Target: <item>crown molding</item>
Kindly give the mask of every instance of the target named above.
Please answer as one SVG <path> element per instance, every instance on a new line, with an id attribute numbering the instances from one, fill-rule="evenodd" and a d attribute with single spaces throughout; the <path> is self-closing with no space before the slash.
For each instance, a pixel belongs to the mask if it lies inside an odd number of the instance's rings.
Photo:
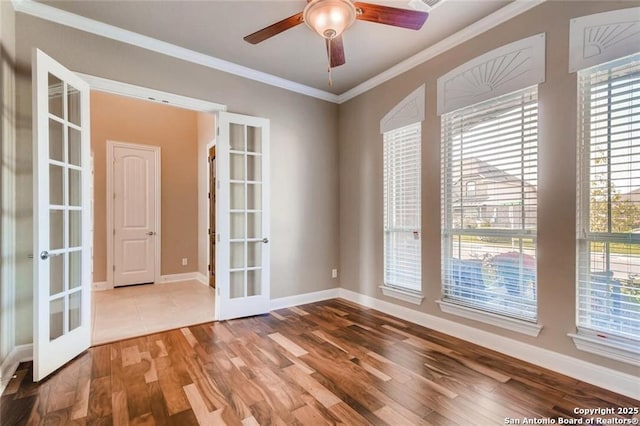
<path id="1" fill-rule="evenodd" d="M 311 87 L 214 57 L 91 19 L 31 0 L 11 0 L 15 11 L 83 31 L 207 67 L 294 92 L 331 102 L 341 104 L 445 52 L 450 49 L 515 17 L 546 1 L 547 0 L 515 0 L 511 3 L 460 31 L 437 43 L 366 81 L 339 95 Z"/>
<path id="2" fill-rule="evenodd" d="M 513 2 L 441 41 L 429 47 L 372 78 L 339 95 L 337 103 L 341 104 L 427 61 L 485 32 L 545 2 L 547 0 L 515 0 Z"/>
<path id="3" fill-rule="evenodd" d="M 26 14 L 72 28 L 152 51 L 220 71 L 263 83 L 269 85 L 323 100 L 336 103 L 338 96 L 334 94 L 240 65 L 201 53 L 150 37 L 72 13 L 41 3 L 30 0 L 12 0 L 14 11 Z"/>

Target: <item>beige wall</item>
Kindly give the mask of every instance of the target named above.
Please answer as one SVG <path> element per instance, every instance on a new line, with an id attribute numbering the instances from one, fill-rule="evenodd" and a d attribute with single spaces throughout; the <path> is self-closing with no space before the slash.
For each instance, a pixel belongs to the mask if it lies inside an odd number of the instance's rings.
<path id="1" fill-rule="evenodd" d="M 270 237 L 271 259 L 271 298 L 279 298 L 337 287 L 339 280 L 331 278 L 331 269 L 337 267 L 339 254 L 338 193 L 337 105 L 224 73 L 21 14 L 16 15 L 16 47 L 18 64 L 24 71 L 18 79 L 19 144 L 25 148 L 20 157 L 28 166 L 22 189 L 26 200 L 31 198 L 31 99 L 30 60 L 32 47 L 38 47 L 73 70 L 89 74 L 228 105 L 228 111 L 268 118 L 271 124 L 271 233 Z M 22 303 L 27 310 L 16 320 L 20 341 L 27 343 L 32 340 L 32 272 L 30 267 L 20 269 L 16 281 L 23 297 Z M 30 202 L 23 203 L 25 225 L 20 230 L 26 237 L 18 257 L 31 251 L 32 208 Z"/>
<path id="2" fill-rule="evenodd" d="M 382 138 L 379 132 L 379 120 L 402 99 L 421 84 L 426 83 L 426 118 L 423 123 L 422 178 L 422 219 L 423 241 L 422 251 L 424 303 L 420 307 L 406 306 L 434 315 L 625 372 L 637 374 L 637 368 L 576 350 L 567 333 L 575 331 L 575 269 L 576 127 L 576 76 L 568 72 L 568 31 L 571 18 L 607 10 L 637 6 L 637 2 L 568 2 L 550 1 L 440 55 L 340 106 L 339 112 L 340 204 L 340 253 L 341 283 L 344 288 L 401 305 L 398 300 L 384 297 L 378 288 L 383 283 L 382 184 Z M 540 32 L 546 32 L 546 82 L 539 86 L 538 285 L 539 321 L 544 327 L 540 335 L 535 338 L 443 313 L 435 302 L 441 295 L 440 251 L 440 120 L 436 113 L 436 81 L 439 76 L 483 53 L 503 45 Z"/>
<path id="3" fill-rule="evenodd" d="M 14 311 L 13 295 L 14 291 L 13 269 L 15 248 L 15 226 L 16 222 L 15 193 L 16 166 L 14 153 L 16 148 L 15 129 L 15 71 L 14 66 L 15 44 L 14 33 L 15 15 L 9 2 L 1 2 L 0 7 L 0 132 L 2 140 L 0 144 L 0 195 L 1 199 L 0 220 L 0 365 L 12 348 L 14 331 L 11 319 Z M 0 378 L 4 378 L 4 374 L 0 370 Z"/>
<path id="4" fill-rule="evenodd" d="M 91 141 L 94 165 L 94 282 L 106 281 L 106 149 L 107 141 L 113 141 L 158 146 L 161 150 L 161 275 L 167 275 L 197 271 L 198 252 L 197 239 L 198 205 L 197 198 L 197 152 L 198 132 L 196 112 L 147 101 L 93 91 L 91 95 Z M 188 258 L 188 266 L 181 266 L 181 258 Z"/>

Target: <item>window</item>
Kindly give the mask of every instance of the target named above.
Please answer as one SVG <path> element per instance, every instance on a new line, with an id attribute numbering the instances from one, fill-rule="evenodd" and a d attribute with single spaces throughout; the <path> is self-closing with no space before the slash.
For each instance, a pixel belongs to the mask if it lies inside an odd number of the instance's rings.
<path id="1" fill-rule="evenodd" d="M 640 343 L 640 53 L 578 72 L 578 172 L 577 254 L 577 321 L 579 334 L 606 339 L 607 345 L 616 342 L 638 348 Z"/>
<path id="2" fill-rule="evenodd" d="M 466 183 L 466 195 L 468 198 L 472 198 L 475 197 L 476 185 L 474 181 L 470 181 Z"/>
<path id="3" fill-rule="evenodd" d="M 415 292 L 421 292 L 421 171 L 421 122 L 388 131 L 383 133 L 384 201 L 384 282 L 385 286 L 398 288 Z"/>
<path id="4" fill-rule="evenodd" d="M 442 116 L 442 261 L 443 301 L 479 310 L 532 322 L 536 321 L 536 259 L 537 155 L 537 86 L 529 88 L 450 112 Z"/>

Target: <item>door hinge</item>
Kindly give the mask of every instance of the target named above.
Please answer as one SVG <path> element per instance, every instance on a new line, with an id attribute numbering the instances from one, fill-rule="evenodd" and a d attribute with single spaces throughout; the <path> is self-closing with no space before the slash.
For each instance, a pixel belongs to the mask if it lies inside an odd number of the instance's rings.
<path id="1" fill-rule="evenodd" d="M 208 230 L 208 234 L 211 235 L 211 230 L 210 227 Z"/>
<path id="2" fill-rule="evenodd" d="M 116 233 L 115 227 L 113 230 L 113 235 L 117 234 Z"/>
<path id="3" fill-rule="evenodd" d="M 211 194 L 209 191 L 208 195 L 208 199 L 211 199 Z"/>
<path id="4" fill-rule="evenodd" d="M 217 237 L 217 241 L 220 242 L 220 234 L 218 234 Z"/>
<path id="5" fill-rule="evenodd" d="M 115 264 L 114 266 L 113 264 L 112 269 L 115 273 L 116 268 Z"/>
<path id="6" fill-rule="evenodd" d="M 208 267 L 208 271 L 211 271 L 211 266 L 209 263 Z"/>
<path id="7" fill-rule="evenodd" d="M 217 135 L 221 134 L 220 133 L 220 129 L 221 128 L 217 127 L 216 132 Z"/>
<path id="8" fill-rule="evenodd" d="M 113 195 L 113 199 L 117 198 L 116 197 L 116 193 L 114 191 Z"/>

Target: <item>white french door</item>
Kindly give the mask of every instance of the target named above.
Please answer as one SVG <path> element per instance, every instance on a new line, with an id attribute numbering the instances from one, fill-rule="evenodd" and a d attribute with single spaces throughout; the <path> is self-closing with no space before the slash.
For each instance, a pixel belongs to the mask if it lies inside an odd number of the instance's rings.
<path id="1" fill-rule="evenodd" d="M 39 50 L 35 50 L 32 63 L 34 100 L 33 108 L 34 156 L 34 380 L 39 381 L 88 348 L 90 344 L 91 277 L 90 178 L 89 85 L 73 73 Z"/>
<path id="2" fill-rule="evenodd" d="M 217 320 L 222 320 L 267 313 L 269 309 L 270 299 L 269 230 L 269 119 L 220 112 L 218 118 L 219 134 L 216 144 L 217 180 L 219 187 L 216 199 L 216 229 L 218 233 L 218 244 L 216 248 L 216 280 L 217 292 L 215 312 Z"/>

